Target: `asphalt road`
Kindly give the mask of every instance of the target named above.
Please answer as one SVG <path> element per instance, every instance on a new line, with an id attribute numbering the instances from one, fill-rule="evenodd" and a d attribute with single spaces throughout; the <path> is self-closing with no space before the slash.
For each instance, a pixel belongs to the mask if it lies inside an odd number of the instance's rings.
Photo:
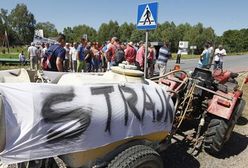
<path id="1" fill-rule="evenodd" d="M 224 65 L 223 63 L 224 69 L 233 71 L 234 72 L 239 72 L 248 71 L 248 55 L 244 55 L 240 56 L 228 56 L 224 57 Z M 181 60 L 181 64 L 180 64 L 182 69 L 187 70 L 192 70 L 197 66 L 198 62 L 199 59 L 183 59 L 185 60 Z M 175 64 L 176 60 L 169 60 L 168 64 L 167 71 L 173 68 Z"/>

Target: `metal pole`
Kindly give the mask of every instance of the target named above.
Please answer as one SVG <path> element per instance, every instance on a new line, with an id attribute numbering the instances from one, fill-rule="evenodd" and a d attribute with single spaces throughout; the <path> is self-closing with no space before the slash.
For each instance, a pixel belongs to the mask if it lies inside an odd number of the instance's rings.
<path id="1" fill-rule="evenodd" d="M 8 52 L 9 54 L 9 43 L 7 31 L 5 29 L 5 34 L 6 44 Z"/>
<path id="2" fill-rule="evenodd" d="M 147 63 L 148 49 L 148 31 L 146 31 L 146 36 L 145 49 L 145 56 L 144 60 L 145 58 L 144 63 L 144 77 L 147 78 Z"/>

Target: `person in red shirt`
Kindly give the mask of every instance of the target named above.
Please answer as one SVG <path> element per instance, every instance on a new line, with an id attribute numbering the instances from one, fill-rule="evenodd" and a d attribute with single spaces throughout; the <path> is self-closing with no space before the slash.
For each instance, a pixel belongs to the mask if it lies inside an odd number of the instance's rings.
<path id="1" fill-rule="evenodd" d="M 148 55 L 147 59 L 148 65 L 148 76 L 149 78 L 153 77 L 154 69 L 154 61 L 155 53 L 153 48 L 149 42 L 148 44 Z"/>
<path id="2" fill-rule="evenodd" d="M 135 64 L 136 51 L 134 47 L 133 46 L 133 42 L 129 42 L 127 45 L 127 47 L 125 51 L 125 58 L 128 63 L 128 64 L 133 65 Z"/>
<path id="3" fill-rule="evenodd" d="M 144 63 L 145 49 L 144 43 L 141 41 L 139 44 L 139 48 L 136 55 L 136 65 L 138 68 L 139 69 L 143 71 L 144 69 Z"/>
<path id="4" fill-rule="evenodd" d="M 119 44 L 119 39 L 117 37 L 113 37 L 111 40 L 111 42 L 108 47 L 106 53 L 108 63 L 113 63 L 115 60 L 115 52 Z"/>

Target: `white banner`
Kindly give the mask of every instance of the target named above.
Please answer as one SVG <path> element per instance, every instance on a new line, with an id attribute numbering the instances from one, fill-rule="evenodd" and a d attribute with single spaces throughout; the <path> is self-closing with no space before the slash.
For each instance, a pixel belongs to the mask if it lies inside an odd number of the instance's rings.
<path id="1" fill-rule="evenodd" d="M 3 98 L 6 124 L 6 143 L 5 150 L 0 153 L 0 157 L 1 161 L 7 164 L 21 162 L 29 160 L 40 159 L 79 151 L 83 151 L 112 143 L 123 139 L 141 135 L 144 135 L 165 130 L 170 131 L 174 117 L 174 105 L 169 95 L 157 85 L 133 84 L 125 84 L 125 86 L 116 84 L 100 85 L 65 86 L 50 84 L 28 83 L 30 84 L 15 84 L 5 83 L 0 85 L 0 92 Z"/>

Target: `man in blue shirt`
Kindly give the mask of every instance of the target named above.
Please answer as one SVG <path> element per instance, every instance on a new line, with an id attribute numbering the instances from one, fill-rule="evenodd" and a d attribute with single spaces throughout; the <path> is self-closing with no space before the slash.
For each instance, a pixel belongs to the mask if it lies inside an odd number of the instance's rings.
<path id="1" fill-rule="evenodd" d="M 77 51 L 77 72 L 82 72 L 82 68 L 83 70 L 85 65 L 85 59 L 84 61 L 85 57 L 85 54 L 84 53 L 86 44 L 86 40 L 83 36 L 81 39 L 81 44 L 78 46 Z"/>
<path id="2" fill-rule="evenodd" d="M 210 53 L 209 55 L 209 49 L 208 51 L 209 46 L 210 45 L 206 44 L 204 45 L 204 49 L 200 57 L 200 59 L 198 63 L 198 67 L 201 68 L 208 68 L 209 62 L 209 57 Z"/>
<path id="3" fill-rule="evenodd" d="M 65 35 L 61 34 L 59 34 L 58 39 L 57 38 L 58 43 L 50 46 L 47 50 L 43 59 L 45 59 L 46 60 L 43 66 L 43 69 L 45 70 L 52 71 L 56 71 L 63 72 L 63 62 L 65 58 L 65 54 L 66 52 L 64 48 L 65 44 Z M 46 67 L 44 67 L 45 64 Z"/>

